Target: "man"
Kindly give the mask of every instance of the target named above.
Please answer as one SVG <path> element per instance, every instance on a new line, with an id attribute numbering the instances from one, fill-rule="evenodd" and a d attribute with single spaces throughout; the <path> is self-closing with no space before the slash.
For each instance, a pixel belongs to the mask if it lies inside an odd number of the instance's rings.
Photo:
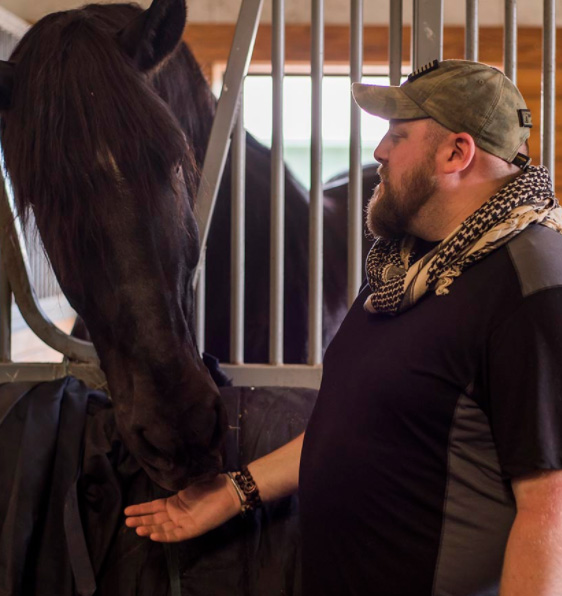
<path id="1" fill-rule="evenodd" d="M 354 86 L 354 98 L 365 111 L 390 120 L 389 131 L 375 151 L 382 179 L 368 208 L 368 224 L 376 239 L 366 263 L 368 279 L 325 355 L 323 384 L 303 442 L 302 437 L 248 467 L 264 501 L 295 491 L 300 464 L 304 596 L 348 595 L 413 596 L 558 596 L 562 594 L 562 212 L 557 203 L 546 169 L 529 166 L 526 145 L 532 120 L 519 91 L 500 71 L 480 63 L 452 60 L 433 63 L 412 74 L 401 87 Z M 128 525 L 156 540 L 181 540 L 201 533 L 235 515 L 252 492 L 223 474 L 207 487 L 190 487 L 173 498 L 127 509 Z"/>

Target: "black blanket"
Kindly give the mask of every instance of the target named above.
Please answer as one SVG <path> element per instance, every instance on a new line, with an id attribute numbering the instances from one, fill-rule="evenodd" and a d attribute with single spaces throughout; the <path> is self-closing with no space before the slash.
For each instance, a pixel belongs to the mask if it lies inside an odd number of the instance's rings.
<path id="1" fill-rule="evenodd" d="M 116 430 L 110 400 L 102 393 L 91 390 L 72 377 L 38 385 L 19 383 L 0 385 L 0 473 L 4 484 L 0 492 L 0 596 L 133 596 L 148 594 L 152 596 L 251 596 L 300 595 L 299 567 L 298 504 L 296 496 L 278 501 L 244 519 L 237 518 L 205 536 L 176 545 L 160 545 L 141 538 L 124 525 L 123 509 L 126 505 L 165 496 L 166 492 L 152 483 L 123 445 Z M 226 387 L 221 390 L 229 416 L 230 429 L 225 444 L 225 469 L 234 469 L 282 445 L 304 430 L 317 392 L 303 389 Z"/>

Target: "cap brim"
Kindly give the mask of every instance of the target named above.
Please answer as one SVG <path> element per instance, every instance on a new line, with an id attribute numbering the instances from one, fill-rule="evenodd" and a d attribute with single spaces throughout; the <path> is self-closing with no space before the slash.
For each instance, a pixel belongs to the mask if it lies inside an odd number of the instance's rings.
<path id="1" fill-rule="evenodd" d="M 427 118 L 428 114 L 422 110 L 419 106 L 404 93 L 400 87 L 392 86 L 379 86 L 354 83 L 352 86 L 352 93 L 355 101 L 362 109 L 371 114 L 387 120 L 394 119 L 406 119 Z"/>

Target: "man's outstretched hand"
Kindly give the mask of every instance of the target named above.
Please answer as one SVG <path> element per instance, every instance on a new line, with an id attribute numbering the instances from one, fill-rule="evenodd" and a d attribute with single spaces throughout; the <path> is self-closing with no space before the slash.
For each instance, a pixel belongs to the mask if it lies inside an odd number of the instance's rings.
<path id="1" fill-rule="evenodd" d="M 127 507 L 124 513 L 128 516 L 126 526 L 136 529 L 137 534 L 159 542 L 175 542 L 190 539 L 201 535 L 221 525 L 241 512 L 240 500 L 233 484 L 226 474 L 221 474 L 209 482 L 193 485 L 168 498 Z M 304 435 L 303 433 L 282 447 L 248 465 L 250 471 L 258 487 L 262 502 L 267 502 L 293 494 L 297 491 L 300 459 Z"/>
<path id="2" fill-rule="evenodd" d="M 241 512 L 240 501 L 228 477 L 223 473 L 209 482 L 191 486 L 170 497 L 127 507 L 125 511 L 127 527 L 136 528 L 136 533 L 140 536 L 145 536 L 156 542 L 176 542 L 193 538 L 203 534 L 219 526 Z"/>

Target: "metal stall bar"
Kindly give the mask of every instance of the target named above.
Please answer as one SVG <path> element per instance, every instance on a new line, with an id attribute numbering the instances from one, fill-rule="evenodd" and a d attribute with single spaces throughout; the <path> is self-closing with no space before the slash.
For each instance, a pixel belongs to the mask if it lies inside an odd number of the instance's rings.
<path id="1" fill-rule="evenodd" d="M 195 332 L 198 350 L 201 355 L 205 351 L 205 319 L 206 315 L 205 308 L 206 276 L 206 251 L 202 248 L 196 275 L 199 277 L 197 285 L 195 289 Z"/>
<path id="2" fill-rule="evenodd" d="M 243 95 L 242 93 L 238 118 L 233 134 L 232 153 L 232 190 L 231 219 L 231 296 L 230 319 L 230 362 L 238 364 L 244 363 L 244 294 L 245 248 L 245 174 L 246 154 L 245 150 L 246 136 L 244 128 L 243 103 Z"/>
<path id="3" fill-rule="evenodd" d="M 400 85 L 402 70 L 402 39 L 403 17 L 403 4 L 402 0 L 394 0 L 390 2 L 389 39 L 389 70 L 390 84 L 394 86 Z"/>
<path id="4" fill-rule="evenodd" d="M 350 97 L 350 151 L 348 205 L 348 269 L 347 300 L 349 307 L 353 302 L 359 289 L 362 279 L 362 244 L 363 222 L 362 193 L 361 140 L 361 110 Z M 351 0 L 350 47 L 350 73 L 351 83 L 360 82 L 362 77 L 363 63 L 363 0 Z"/>
<path id="5" fill-rule="evenodd" d="M 224 77 L 222 89 L 210 134 L 197 195 L 195 214 L 200 236 L 200 256 L 193 278 L 193 286 L 196 290 L 196 333 L 199 350 L 204 351 L 204 337 L 205 315 L 204 311 L 205 295 L 204 281 L 204 270 L 206 247 L 214 207 L 230 144 L 230 138 L 236 118 L 243 82 L 247 73 L 259 22 L 263 0 L 244 0 L 241 6 Z"/>
<path id="6" fill-rule="evenodd" d="M 228 152 L 231 134 L 236 118 L 242 86 L 247 72 L 256 36 L 263 0 L 244 0 L 241 6 L 226 69 L 221 93 L 218 103 L 205 156 L 196 202 L 196 216 L 200 237 L 201 252 L 198 265 L 193 280 L 193 286 L 197 286 L 202 265 L 213 211 Z"/>
<path id="7" fill-rule="evenodd" d="M 443 53 L 443 0 L 414 0 L 413 9 L 412 44 L 412 61 L 414 70 L 436 59 L 441 60 Z"/>
<path id="8" fill-rule="evenodd" d="M 478 14 L 478 0 L 466 0 L 466 13 L 465 36 L 465 57 L 467 60 L 478 61 L 479 39 Z"/>
<path id="9" fill-rule="evenodd" d="M 555 177 L 555 133 L 556 129 L 555 120 L 555 84 L 556 62 L 556 29 L 555 0 L 544 0 L 543 15 L 543 49 L 542 90 L 541 145 L 541 161 L 548 169 L 554 185 Z"/>
<path id="10" fill-rule="evenodd" d="M 505 0 L 505 13 L 504 36 L 504 71 L 507 77 L 511 79 L 515 85 L 517 82 L 517 19 L 516 0 Z"/>
<path id="11" fill-rule="evenodd" d="M 13 363 L 0 363 L 0 383 L 17 382 L 44 382 L 62 378 L 71 375 L 81 380 L 88 386 L 94 389 L 100 389 L 108 393 L 107 381 L 104 374 L 98 365 L 94 363 L 87 363 L 63 361 L 62 363 L 26 363 L 21 362 Z"/>
<path id="12" fill-rule="evenodd" d="M 11 362 L 11 315 L 12 295 L 8 277 L 5 267 L 1 259 L 0 262 L 0 362 Z"/>
<path id="13" fill-rule="evenodd" d="M 321 364 L 322 359 L 322 308 L 323 294 L 322 290 L 323 276 L 323 199 L 322 176 L 322 91 L 324 56 L 324 5 L 323 0 L 312 0 L 311 62 L 311 81 L 312 85 L 311 108 L 311 183 L 309 217 L 309 344 L 308 364 L 313 365 Z"/>
<path id="14" fill-rule="evenodd" d="M 271 193 L 271 226 L 270 291 L 270 323 L 269 358 L 270 364 L 283 364 L 284 287 L 284 270 L 285 186 L 284 182 L 285 172 L 283 157 L 284 150 L 283 137 L 283 90 L 285 57 L 284 8 L 284 0 L 273 0 L 272 23 L 272 74 L 273 96 L 272 116 Z"/>
<path id="15" fill-rule="evenodd" d="M 16 227 L 14 214 L 7 194 L 4 177 L 0 172 L 0 251 L 4 267 L 17 303 L 24 319 L 28 325 L 37 336 L 48 345 L 68 357 L 83 362 L 97 363 L 98 359 L 93 343 L 83 341 L 68 335 L 55 326 L 43 311 L 40 305 L 34 290 L 30 283 L 30 275 L 23 249 L 22 234 L 18 234 Z"/>

